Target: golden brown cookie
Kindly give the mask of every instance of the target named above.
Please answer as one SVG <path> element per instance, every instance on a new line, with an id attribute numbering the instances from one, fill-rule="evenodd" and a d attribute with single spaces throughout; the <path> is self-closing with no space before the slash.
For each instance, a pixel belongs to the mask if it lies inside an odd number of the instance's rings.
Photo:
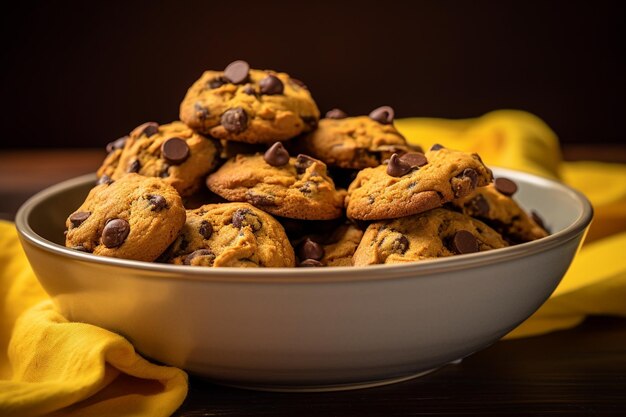
<path id="1" fill-rule="evenodd" d="M 341 216 L 345 192 L 337 191 L 331 178 L 327 175 L 326 166 L 323 162 L 301 154 L 296 158 L 290 157 L 281 144 L 277 143 L 264 154 L 246 155 L 239 155 L 229 160 L 216 171 L 208 177 L 206 182 L 209 189 L 227 200 L 237 202 L 247 202 L 268 212 L 280 216 L 297 219 L 316 220 L 334 219 Z"/>
<path id="2" fill-rule="evenodd" d="M 353 256 L 360 242 L 363 235 L 363 231 L 353 224 L 346 222 L 327 235 L 319 234 L 312 235 L 299 240 L 297 244 L 297 251 L 298 265 L 305 267 L 332 266 L 351 266 Z"/>
<path id="3" fill-rule="evenodd" d="M 401 156 L 392 155 L 387 165 L 383 165 L 373 168 L 367 168 L 359 172 L 356 178 L 349 187 L 346 203 L 348 217 L 359 220 L 374 220 L 396 218 L 415 214 L 438 207 L 447 202 L 467 195 L 477 187 L 485 186 L 492 181 L 492 173 L 482 162 L 477 154 L 471 154 L 439 147 L 435 147 L 425 153 L 408 153 Z"/>
<path id="4" fill-rule="evenodd" d="M 66 247 L 99 255 L 145 261 L 154 261 L 174 240 L 185 223 L 185 211 L 180 197 L 176 190 L 161 179 L 146 177 L 135 174 L 128 174 L 113 182 L 100 184 L 92 189 L 84 202 L 66 221 Z"/>
<path id="5" fill-rule="evenodd" d="M 308 89 L 298 80 L 291 78 L 288 74 L 265 70 L 250 69 L 245 61 L 234 61 L 223 71 L 206 71 L 189 89 L 180 107 L 180 118 L 193 129 L 216 138 L 252 143 L 270 143 L 291 138 L 313 129 L 319 119 L 319 111 Z"/>
<path id="6" fill-rule="evenodd" d="M 328 112 L 325 118 L 320 120 L 317 129 L 302 138 L 301 143 L 305 152 L 321 160 L 327 164 L 343 168 L 360 169 L 377 166 L 389 158 L 394 153 L 401 154 L 412 151 L 405 139 L 396 129 L 393 124 L 393 118 L 372 118 L 377 115 L 380 108 L 373 111 L 370 116 L 347 117 L 341 110 L 335 109 Z M 388 111 L 393 112 L 389 107 L 385 106 Z"/>
<path id="7" fill-rule="evenodd" d="M 209 204 L 194 210 L 187 211 L 187 220 L 180 235 L 168 251 L 168 262 L 183 265 L 222 267 L 293 267 L 295 263 L 294 251 L 281 225 L 270 215 L 246 203 L 227 203 L 223 204 Z"/>
<path id="8" fill-rule="evenodd" d="M 353 266 L 353 256 L 363 236 L 364 232 L 356 226 L 352 224 L 346 224 L 337 229 L 335 233 L 324 244 L 324 255 L 321 260 L 321 263 L 327 266 Z"/>
<path id="9" fill-rule="evenodd" d="M 355 266 L 363 266 L 375 264 L 386 264 L 411 262 L 506 247 L 507 244 L 498 233 L 485 224 L 469 216 L 442 208 L 438 208 L 416 215 L 372 223 L 366 230 L 353 258 Z"/>
<path id="10" fill-rule="evenodd" d="M 150 177 L 159 177 L 172 186 L 184 197 L 192 194 L 199 189 L 205 177 L 216 165 L 218 154 L 218 149 L 215 142 L 194 132 L 182 122 L 178 121 L 163 125 L 152 122 L 143 124 L 133 130 L 129 136 L 108 144 L 111 151 L 98 171 L 99 178 L 106 176 L 116 180 L 129 172 L 133 172 Z"/>
<path id="11" fill-rule="evenodd" d="M 515 183 L 505 178 L 496 178 L 495 183 L 479 188 L 467 196 L 451 201 L 452 205 L 466 214 L 483 221 L 501 234 L 511 243 L 523 243 L 544 237 L 549 234 L 529 216 L 511 197 L 517 189 Z"/>

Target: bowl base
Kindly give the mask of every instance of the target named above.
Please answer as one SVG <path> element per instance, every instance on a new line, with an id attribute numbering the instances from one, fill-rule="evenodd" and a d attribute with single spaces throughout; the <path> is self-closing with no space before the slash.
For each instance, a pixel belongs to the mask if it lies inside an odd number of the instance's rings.
<path id="1" fill-rule="evenodd" d="M 377 380 L 340 384 L 318 385 L 260 385 L 236 384 L 217 381 L 213 381 L 217 384 L 230 387 L 257 391 L 280 392 L 323 392 L 344 391 L 371 388 L 398 383 L 414 379 L 431 373 L 448 365 L 443 366 L 405 375 Z M 448 364 L 459 364 L 463 359 L 458 359 Z"/>

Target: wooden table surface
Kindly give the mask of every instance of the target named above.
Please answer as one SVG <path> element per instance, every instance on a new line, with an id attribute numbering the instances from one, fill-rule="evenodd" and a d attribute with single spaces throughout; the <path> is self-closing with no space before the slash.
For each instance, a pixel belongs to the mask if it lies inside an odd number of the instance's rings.
<path id="1" fill-rule="evenodd" d="M 484 415 L 575 415 L 579 416 L 626 415 L 626 319 L 607 317 L 592 317 L 576 328 L 536 337 L 500 342 L 467 358 L 457 365 L 449 365 L 424 377 L 393 385 L 352 391 L 320 393 L 280 393 L 258 392 L 219 386 L 197 377 L 191 377 L 189 395 L 175 416 L 403 416 L 434 415 L 439 416 Z M 46 150 L 42 151 L 0 151 L 0 218 L 12 219 L 19 205 L 33 193 L 59 181 L 94 171 L 105 155 L 102 150 Z M 564 154 L 570 160 L 584 159 L 626 162 L 626 147 L 607 148 L 603 147 L 580 146 L 566 148 Z"/>

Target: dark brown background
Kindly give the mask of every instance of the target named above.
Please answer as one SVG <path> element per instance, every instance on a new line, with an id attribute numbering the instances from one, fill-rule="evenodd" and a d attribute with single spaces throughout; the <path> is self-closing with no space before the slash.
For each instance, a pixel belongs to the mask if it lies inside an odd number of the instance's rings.
<path id="1" fill-rule="evenodd" d="M 307 82 L 323 112 L 336 105 L 353 114 L 363 114 L 382 104 L 392 105 L 399 116 L 473 117 L 498 108 L 521 108 L 541 116 L 566 143 L 624 143 L 622 124 L 626 115 L 624 25 L 626 8 L 617 1 L 433 1 L 400 2 L 370 1 L 253 2 L 227 1 L 135 2 L 131 3 L 53 2 L 14 6 L 0 13 L 2 35 L 0 76 L 2 148 L 35 147 L 99 147 L 145 121 L 169 122 L 177 117 L 178 105 L 187 88 L 206 69 L 221 69 L 233 59 L 247 59 L 255 68 L 271 68 L 285 71 Z"/>

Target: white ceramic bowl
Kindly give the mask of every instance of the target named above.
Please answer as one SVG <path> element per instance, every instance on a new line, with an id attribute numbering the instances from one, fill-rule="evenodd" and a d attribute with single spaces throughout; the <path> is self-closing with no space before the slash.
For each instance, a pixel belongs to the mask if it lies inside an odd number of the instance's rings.
<path id="1" fill-rule="evenodd" d="M 91 175 L 69 180 L 38 193 L 22 206 L 15 218 L 21 241 L 36 275 L 62 314 L 70 320 L 90 323 L 125 335 L 143 355 L 207 377 L 219 383 L 267 389 L 325 389 L 363 386 L 406 379 L 464 357 L 491 344 L 529 317 L 551 294 L 567 270 L 582 241 L 592 217 L 592 207 L 582 194 L 557 182 L 514 171 L 495 168 L 494 175 L 511 178 L 520 186 L 516 198 L 524 208 L 538 210 L 553 233 L 549 237 L 513 247 L 411 264 L 363 267 L 237 269 L 178 266 L 100 257 L 62 247 L 65 219 L 83 200 L 96 179 Z"/>

